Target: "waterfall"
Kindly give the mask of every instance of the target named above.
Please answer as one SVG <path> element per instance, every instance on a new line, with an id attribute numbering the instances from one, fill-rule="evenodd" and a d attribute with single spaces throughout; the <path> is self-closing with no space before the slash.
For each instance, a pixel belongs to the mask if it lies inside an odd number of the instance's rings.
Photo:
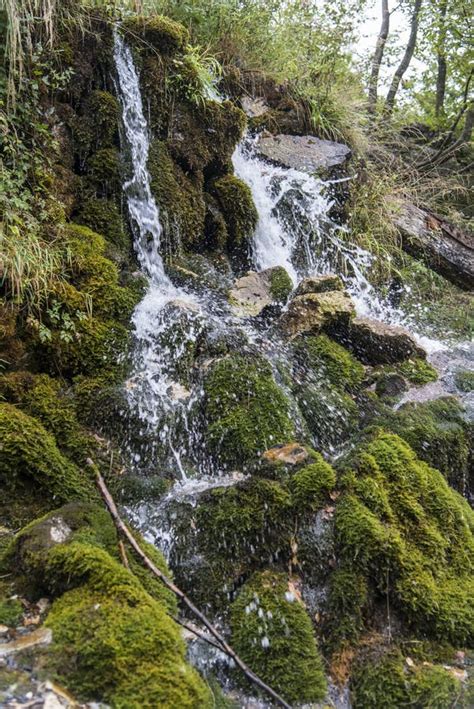
<path id="1" fill-rule="evenodd" d="M 158 207 L 150 189 L 150 178 L 147 168 L 149 149 L 149 140 L 146 121 L 144 117 L 139 81 L 131 51 L 117 31 L 114 33 L 114 57 L 118 78 L 118 93 L 122 108 L 122 117 L 126 140 L 130 152 L 132 176 L 123 186 L 127 201 L 131 223 L 135 238 L 135 246 L 141 267 L 150 278 L 153 284 L 162 289 L 167 288 L 172 290 L 171 284 L 165 273 L 160 252 L 160 245 L 162 229 Z"/>

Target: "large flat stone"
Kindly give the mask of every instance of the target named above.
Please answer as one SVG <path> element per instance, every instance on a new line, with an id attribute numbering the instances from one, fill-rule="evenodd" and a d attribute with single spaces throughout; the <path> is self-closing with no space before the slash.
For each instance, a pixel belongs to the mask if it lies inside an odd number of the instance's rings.
<path id="1" fill-rule="evenodd" d="M 297 136 L 280 134 L 275 136 L 266 134 L 259 139 L 257 146 L 259 153 L 271 161 L 287 167 L 310 173 L 318 173 L 344 164 L 351 154 L 351 150 L 347 145 L 310 136 Z"/>

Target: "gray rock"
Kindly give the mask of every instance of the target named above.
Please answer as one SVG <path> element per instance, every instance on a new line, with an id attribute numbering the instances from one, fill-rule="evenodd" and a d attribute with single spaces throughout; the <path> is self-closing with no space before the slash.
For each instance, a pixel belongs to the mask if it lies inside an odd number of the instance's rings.
<path id="1" fill-rule="evenodd" d="M 232 288 L 229 293 L 229 299 L 235 314 L 240 317 L 257 316 L 266 307 L 283 299 L 285 300 L 291 291 L 292 286 L 291 280 L 283 267 L 278 266 L 258 272 L 249 271 L 246 275 L 236 280 Z M 281 282 L 288 287 L 283 288 L 284 293 L 280 294 L 280 289 L 276 288 Z M 286 293 L 286 298 L 281 297 Z"/>
<path id="2" fill-rule="evenodd" d="M 309 293 L 320 293 L 330 291 L 342 291 L 344 287 L 342 282 L 339 276 L 334 274 L 325 274 L 327 275 L 316 276 L 304 278 L 300 283 L 295 291 L 295 296 L 305 295 Z"/>
<path id="3" fill-rule="evenodd" d="M 346 324 L 339 322 L 327 328 L 334 339 L 350 349 L 364 364 L 373 365 L 396 363 L 414 357 L 426 358 L 426 353 L 416 342 L 410 333 L 402 327 L 387 324 L 367 318 L 356 318 Z"/>
<path id="4" fill-rule="evenodd" d="M 322 328 L 332 326 L 336 327 L 347 328 L 351 319 L 355 314 L 355 307 L 350 297 L 344 291 L 329 291 L 320 293 L 310 293 L 294 297 L 280 320 L 280 326 L 285 336 L 292 339 L 299 334 L 309 332 L 319 332 Z"/>
<path id="5" fill-rule="evenodd" d="M 401 234 L 403 248 L 413 256 L 422 260 L 432 269 L 462 288 L 469 290 L 474 288 L 474 235 L 447 222 L 444 218 L 422 209 L 410 203 L 400 203 L 394 222 Z"/>
<path id="6" fill-rule="evenodd" d="M 298 170 L 310 173 L 318 173 L 344 164 L 351 155 L 351 150 L 347 145 L 317 138 L 312 136 L 274 135 L 265 134 L 258 141 L 257 148 L 261 155 L 272 161 L 289 168 L 294 168 Z"/>

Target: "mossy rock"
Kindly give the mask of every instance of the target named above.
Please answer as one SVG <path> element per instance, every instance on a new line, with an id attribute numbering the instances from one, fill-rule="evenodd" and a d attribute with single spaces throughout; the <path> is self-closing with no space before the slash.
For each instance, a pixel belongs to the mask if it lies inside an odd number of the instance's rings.
<path id="1" fill-rule="evenodd" d="M 298 360 L 306 370 L 310 370 L 315 377 L 328 379 L 332 386 L 348 391 L 352 391 L 360 387 L 365 375 L 365 368 L 347 349 L 332 340 L 325 334 L 315 336 L 299 336 L 293 343 Z"/>
<path id="2" fill-rule="evenodd" d="M 343 647 L 348 644 L 355 643 L 364 629 L 365 623 L 365 617 L 364 613 L 367 607 L 369 596 L 367 580 L 364 574 L 352 569 L 352 565 L 336 569 L 331 575 L 329 585 L 329 591 L 325 616 L 325 626 L 326 646 L 329 651 Z"/>
<path id="3" fill-rule="evenodd" d="M 300 510 L 306 510 L 314 512 L 321 508 L 327 500 L 330 492 L 334 489 L 336 482 L 336 474 L 332 466 L 324 460 L 320 454 L 316 454 L 316 460 L 309 465 L 295 472 L 290 481 L 290 486 L 293 504 Z"/>
<path id="4" fill-rule="evenodd" d="M 81 473 L 74 465 L 61 454 L 52 435 L 48 433 L 38 420 L 29 416 L 10 404 L 0 403 L 0 478 L 7 497 L 24 495 L 28 497 L 33 493 L 47 500 L 66 501 L 72 499 L 85 499 L 95 496 L 94 487 L 85 474 Z"/>
<path id="5" fill-rule="evenodd" d="M 406 403 L 396 411 L 385 416 L 380 421 L 381 425 L 402 437 L 415 451 L 420 458 L 441 471 L 453 487 L 464 495 L 474 481 L 469 480 L 470 470 L 470 454 L 472 431 L 464 416 L 463 408 L 453 396 L 420 403 Z"/>
<path id="6" fill-rule="evenodd" d="M 322 701 L 326 691 L 326 684 L 322 662 L 314 635 L 311 622 L 303 606 L 289 586 L 286 575 L 267 571 L 253 576 L 242 588 L 231 609 L 232 645 L 239 654 L 258 675 L 284 697 L 290 703 L 309 703 Z"/>
<path id="7" fill-rule="evenodd" d="M 203 384 L 205 397 L 204 406 L 204 415 L 206 442 L 218 462 L 224 465 L 239 465 L 255 457 L 273 445 L 293 439 L 293 425 L 289 416 L 289 404 L 285 396 L 273 379 L 270 365 L 262 358 L 236 355 L 223 358 L 215 362 L 205 377 Z"/>
<path id="8" fill-rule="evenodd" d="M 112 146 L 117 142 L 118 130 L 121 114 L 120 105 L 118 99 L 112 94 L 106 91 L 100 90 L 94 90 L 88 95 L 84 109 L 84 116 L 83 120 L 87 120 L 92 128 L 94 138 L 93 142 L 98 149 L 101 149 Z"/>
<path id="9" fill-rule="evenodd" d="M 196 174 L 203 174 L 206 181 L 232 173 L 232 155 L 245 130 L 246 124 L 246 115 L 230 101 L 217 102 L 213 101 L 206 101 L 199 107 L 181 103 L 171 114 L 172 119 L 168 133 L 168 145 L 173 159 L 186 170 Z"/>
<path id="10" fill-rule="evenodd" d="M 163 223 L 168 250 L 172 253 L 178 252 L 182 248 L 196 248 L 203 242 L 205 214 L 206 209 L 203 196 L 203 178 L 189 176 L 174 162 L 165 143 L 161 141 L 156 140 L 151 143 L 148 161 L 148 167 L 151 178 L 151 189 L 159 207 L 165 217 Z"/>
<path id="11" fill-rule="evenodd" d="M 464 393 L 469 393 L 474 391 L 474 371 L 470 370 L 460 370 L 455 375 L 455 383 L 458 390 Z"/>
<path id="12" fill-rule="evenodd" d="M 413 627 L 430 637 L 444 639 L 456 644 L 469 644 L 474 638 L 474 577 L 474 514 L 465 500 L 449 486 L 441 473 L 420 460 L 402 439 L 380 430 L 360 451 L 352 465 L 353 471 L 345 474 L 341 480 L 343 493 L 336 507 L 335 526 L 340 560 L 346 566 L 363 575 L 374 592 L 391 598 L 391 602 Z M 388 568 L 390 581 L 387 589 Z"/>
<path id="13" fill-rule="evenodd" d="M 9 599 L 2 599 L 0 596 L 0 625 L 5 625 L 9 627 L 15 627 L 20 623 L 24 610 L 22 603 L 17 599 L 13 598 Z"/>
<path id="14" fill-rule="evenodd" d="M 232 568 L 237 577 L 245 571 L 249 572 L 254 564 L 258 566 L 271 555 L 275 557 L 288 555 L 291 533 L 291 498 L 289 492 L 276 481 L 253 478 L 230 487 L 216 488 L 202 498 L 196 511 L 197 540 L 199 548 L 207 555 L 213 557 L 213 568 L 223 564 Z"/>
<path id="15" fill-rule="evenodd" d="M 274 301 L 278 303 L 285 303 L 293 289 L 293 283 L 285 268 L 279 266 L 271 270 L 273 271 L 270 276 L 270 293 Z"/>
<path id="16" fill-rule="evenodd" d="M 355 709 L 378 709 L 382 706 L 388 709 L 398 709 L 405 706 L 415 707 L 419 709 L 445 709 L 452 706 L 458 706 L 458 701 L 461 695 L 461 682 L 446 668 L 428 663 L 416 664 L 411 660 L 408 664 L 400 649 L 394 649 L 383 652 L 368 654 L 364 661 L 359 661 L 351 682 L 351 695 Z"/>
<path id="17" fill-rule="evenodd" d="M 75 221 L 79 224 L 90 228 L 91 230 L 104 236 L 109 244 L 117 250 L 118 249 L 122 259 L 128 256 L 131 249 L 131 241 L 125 227 L 123 217 L 118 208 L 115 202 L 110 199 L 94 197 L 89 197 L 81 201 L 81 205 L 75 217 Z"/>
<path id="18" fill-rule="evenodd" d="M 122 171 L 120 155 L 118 149 L 111 147 L 99 150 L 90 157 L 87 162 L 87 180 L 98 191 L 106 195 L 111 195 L 120 194 L 122 183 Z"/>
<path id="19" fill-rule="evenodd" d="M 189 33 L 185 27 L 167 17 L 160 15 L 153 15 L 149 16 L 133 16 L 125 19 L 121 24 L 121 28 L 124 33 L 128 41 L 137 44 L 146 52 L 150 52 L 156 49 L 160 54 L 170 55 L 179 52 L 183 52 L 189 40 Z"/>
<path id="20" fill-rule="evenodd" d="M 258 214 L 253 201 L 250 189 L 243 181 L 233 175 L 227 175 L 213 181 L 213 190 L 225 219 L 229 238 L 228 247 L 231 251 L 236 250 L 244 255 L 247 251 L 258 221 Z"/>
<path id="21" fill-rule="evenodd" d="M 34 375 L 28 372 L 19 371 L 0 376 L 0 395 L 8 402 L 19 406 L 26 413 L 38 419 L 48 431 L 54 435 L 57 444 L 61 451 L 77 463 L 84 465 L 87 458 L 95 447 L 92 437 L 78 424 L 75 407 L 64 383 L 47 375 Z"/>

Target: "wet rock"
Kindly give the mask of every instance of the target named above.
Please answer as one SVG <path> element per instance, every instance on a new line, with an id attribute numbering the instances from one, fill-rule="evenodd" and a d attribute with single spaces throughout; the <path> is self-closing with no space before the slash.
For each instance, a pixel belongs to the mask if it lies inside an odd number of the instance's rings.
<path id="1" fill-rule="evenodd" d="M 270 110 L 270 108 L 267 104 L 264 98 L 260 97 L 255 98 L 245 95 L 241 97 L 240 102 L 243 110 L 249 118 L 254 118 L 262 116 Z"/>
<path id="2" fill-rule="evenodd" d="M 339 276 L 334 274 L 324 274 L 326 275 L 315 276 L 304 278 L 300 283 L 295 291 L 295 296 L 305 295 L 309 293 L 320 293 L 330 291 L 342 291 L 344 288 L 343 284 Z"/>
<path id="3" fill-rule="evenodd" d="M 268 306 L 275 302 L 285 302 L 292 289 L 292 281 L 283 267 L 277 266 L 257 273 L 250 271 L 244 276 L 236 280 L 229 294 L 229 298 L 236 315 L 242 317 L 258 315 Z"/>
<path id="4" fill-rule="evenodd" d="M 280 319 L 280 326 L 284 334 L 290 339 L 302 333 L 316 333 L 325 327 L 348 328 L 351 319 L 355 314 L 355 308 L 351 299 L 346 293 L 339 291 L 330 291 L 319 293 L 310 293 L 294 297 L 291 301 L 287 310 Z"/>
<path id="5" fill-rule="evenodd" d="M 25 635 L 22 635 L 9 642 L 0 644 L 0 657 L 7 657 L 15 654 L 21 651 L 41 645 L 47 645 L 51 643 L 52 639 L 52 631 L 48 628 L 41 627 L 34 631 Z"/>
<path id="6" fill-rule="evenodd" d="M 416 342 L 409 332 L 401 327 L 387 324 L 367 318 L 355 318 L 349 323 L 336 322 L 336 325 L 329 328 L 331 336 L 349 349 L 365 364 L 372 365 L 396 363 L 414 357 L 426 358 L 426 353 Z"/>
<path id="7" fill-rule="evenodd" d="M 393 372 L 389 372 L 381 376 L 376 383 L 375 390 L 378 395 L 384 397 L 396 397 L 408 390 L 408 384 L 404 377 L 397 373 Z"/>
<path id="8" fill-rule="evenodd" d="M 410 203 L 399 204 L 399 209 L 394 221 L 402 236 L 402 247 L 413 256 L 422 260 L 432 269 L 462 288 L 469 290 L 474 288 L 474 236 L 466 230 L 462 230 L 458 227 L 448 222 L 442 217 L 420 208 Z"/>
<path id="9" fill-rule="evenodd" d="M 351 155 L 351 150 L 347 145 L 317 138 L 313 136 L 275 135 L 265 134 L 258 142 L 257 149 L 263 156 L 272 161 L 287 167 L 310 173 L 321 173 L 343 165 Z"/>

